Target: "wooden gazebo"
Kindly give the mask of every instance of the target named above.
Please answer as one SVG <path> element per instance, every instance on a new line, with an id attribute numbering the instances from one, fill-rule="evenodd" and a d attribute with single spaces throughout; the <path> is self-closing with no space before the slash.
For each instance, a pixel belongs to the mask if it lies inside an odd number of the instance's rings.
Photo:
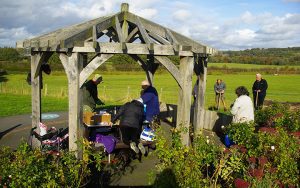
<path id="1" fill-rule="evenodd" d="M 204 98 L 206 86 L 207 66 L 207 60 L 208 56 L 214 53 L 214 49 L 194 41 L 167 28 L 140 17 L 134 14 L 129 12 L 129 5 L 125 3 L 121 7 L 121 11 L 113 15 L 98 18 L 87 22 L 69 26 L 35 38 L 17 42 L 17 48 L 23 48 L 31 57 L 32 102 L 32 126 L 35 127 L 41 122 L 41 72 L 40 70 L 41 64 L 47 62 L 54 52 L 58 53 L 59 57 L 67 75 L 68 80 L 69 112 L 69 142 L 70 150 L 77 151 L 77 145 L 75 141 L 82 136 L 83 129 L 82 120 L 82 114 L 81 87 L 85 81 L 98 67 L 104 63 L 115 54 L 126 54 L 133 58 L 145 71 L 148 79 L 151 84 L 155 72 L 159 64 L 163 65 L 175 79 L 179 87 L 179 97 L 177 111 L 177 126 L 181 125 L 188 127 L 190 123 L 190 114 L 192 87 L 192 76 L 194 71 L 199 78 L 199 84 L 197 100 L 195 106 L 193 125 L 195 133 L 202 128 L 201 121 L 204 117 Z M 180 56 L 180 65 L 178 69 L 167 56 Z M 189 143 L 189 137 L 187 132 L 182 135 L 184 145 Z M 87 63 L 87 53 L 97 54 Z M 147 61 L 142 60 L 138 55 L 147 55 Z"/>

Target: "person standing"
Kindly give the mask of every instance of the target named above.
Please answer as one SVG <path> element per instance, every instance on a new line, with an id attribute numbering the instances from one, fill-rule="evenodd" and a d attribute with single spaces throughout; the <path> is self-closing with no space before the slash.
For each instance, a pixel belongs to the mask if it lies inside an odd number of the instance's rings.
<path id="1" fill-rule="evenodd" d="M 88 111 L 91 112 L 95 111 L 96 107 L 96 105 L 104 105 L 104 104 L 98 97 L 98 90 L 97 86 L 103 81 L 102 76 L 98 74 L 95 74 L 93 78 L 94 79 L 92 79 L 88 81 L 83 84 L 83 111 L 86 112 Z"/>
<path id="2" fill-rule="evenodd" d="M 252 101 L 250 97 L 249 98 L 249 93 L 247 89 L 243 86 L 239 86 L 241 87 L 236 88 L 235 92 L 238 98 L 235 101 L 231 108 L 231 113 L 233 116 L 233 123 L 238 123 L 254 121 L 254 110 Z"/>
<path id="3" fill-rule="evenodd" d="M 262 79 L 262 75 L 258 73 L 256 75 L 256 80 L 253 84 L 252 88 L 254 104 L 255 109 L 257 110 L 261 108 L 262 108 L 263 104 L 266 94 L 266 90 L 268 89 L 268 85 L 266 80 L 264 79 Z"/>
<path id="4" fill-rule="evenodd" d="M 144 112 L 143 99 L 139 98 L 126 103 L 121 107 L 110 123 L 110 125 L 111 125 L 116 122 L 117 119 L 120 119 L 120 128 L 122 135 L 122 141 L 126 144 L 131 146 L 129 147 L 137 153 L 139 153 L 140 150 L 143 155 L 146 152 L 144 147 L 142 143 L 139 142 L 142 127 Z"/>
<path id="5" fill-rule="evenodd" d="M 220 106 L 220 101 L 222 101 L 225 112 L 227 110 L 225 100 L 225 93 L 226 85 L 221 79 L 217 79 L 217 80 L 214 86 L 215 96 L 215 100 L 218 111 Z"/>
<path id="6" fill-rule="evenodd" d="M 159 102 L 157 90 L 152 86 L 150 84 L 147 80 L 143 80 L 141 84 L 142 89 L 143 89 L 141 93 L 141 97 L 143 100 L 143 102 L 146 106 L 146 110 L 145 117 L 147 121 L 151 122 L 154 120 L 158 120 L 158 116 L 160 112 L 159 106 Z"/>

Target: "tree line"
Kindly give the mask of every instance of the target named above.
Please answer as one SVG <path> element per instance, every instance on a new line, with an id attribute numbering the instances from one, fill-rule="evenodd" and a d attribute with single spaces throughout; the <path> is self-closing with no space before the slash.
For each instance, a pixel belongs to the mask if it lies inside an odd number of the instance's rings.
<path id="1" fill-rule="evenodd" d="M 236 63 L 249 64 L 272 65 L 300 65 L 300 47 L 291 47 L 287 48 L 258 48 L 248 49 L 240 51 L 221 51 L 216 55 L 210 57 L 209 62 L 214 63 Z"/>

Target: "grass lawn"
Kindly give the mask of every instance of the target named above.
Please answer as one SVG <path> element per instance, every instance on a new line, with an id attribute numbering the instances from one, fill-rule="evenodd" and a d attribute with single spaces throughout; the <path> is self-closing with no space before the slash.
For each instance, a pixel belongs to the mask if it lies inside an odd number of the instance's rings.
<path id="1" fill-rule="evenodd" d="M 140 83 L 146 76 L 142 73 L 132 73 L 128 72 L 119 74 L 105 73 L 103 74 L 104 82 L 98 86 L 98 89 L 100 97 L 107 105 L 122 104 L 127 101 L 138 97 L 140 92 Z M 0 106 L 1 104 L 0 116 L 7 116 L 17 114 L 31 113 L 31 86 L 27 85 L 25 79 L 27 74 L 14 74 L 4 75 L 9 80 L 6 82 L 0 82 Z M 67 110 L 68 106 L 67 95 L 68 95 L 67 84 L 67 77 L 62 73 L 55 72 L 50 75 L 44 75 L 44 87 L 42 91 L 42 112 Z M 269 87 L 266 99 L 282 102 L 300 102 L 300 75 L 280 75 L 276 76 L 272 75 L 267 75 L 263 77 L 268 81 Z M 226 95 L 227 107 L 233 102 L 236 97 L 234 93 L 235 88 L 242 85 L 246 86 L 250 91 L 256 75 L 225 74 L 227 75 L 208 75 L 206 93 L 206 106 L 207 108 L 214 105 L 214 95 L 213 86 L 217 78 L 220 78 L 224 80 L 227 86 Z M 178 99 L 178 86 L 172 76 L 166 73 L 164 73 L 155 75 L 154 84 L 159 94 L 160 101 L 168 103 L 176 104 Z M 193 76 L 193 83 L 195 82 L 196 76 Z"/>

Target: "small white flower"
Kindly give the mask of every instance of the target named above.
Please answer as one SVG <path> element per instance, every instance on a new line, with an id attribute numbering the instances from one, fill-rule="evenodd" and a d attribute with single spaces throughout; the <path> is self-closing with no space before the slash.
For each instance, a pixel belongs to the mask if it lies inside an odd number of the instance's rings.
<path id="1" fill-rule="evenodd" d="M 274 150 L 275 150 L 275 146 L 271 146 L 271 149 Z"/>
<path id="2" fill-rule="evenodd" d="M 207 140 L 209 137 L 210 136 L 206 136 Z"/>
<path id="3" fill-rule="evenodd" d="M 208 143 L 206 144 L 209 144 L 210 140 L 208 138 L 206 142 Z"/>
<path id="4" fill-rule="evenodd" d="M 9 175 L 9 178 L 12 178 L 12 175 Z"/>
<path id="5" fill-rule="evenodd" d="M 222 127 L 221 125 L 221 129 L 225 129 L 225 128 L 224 124 Z"/>

